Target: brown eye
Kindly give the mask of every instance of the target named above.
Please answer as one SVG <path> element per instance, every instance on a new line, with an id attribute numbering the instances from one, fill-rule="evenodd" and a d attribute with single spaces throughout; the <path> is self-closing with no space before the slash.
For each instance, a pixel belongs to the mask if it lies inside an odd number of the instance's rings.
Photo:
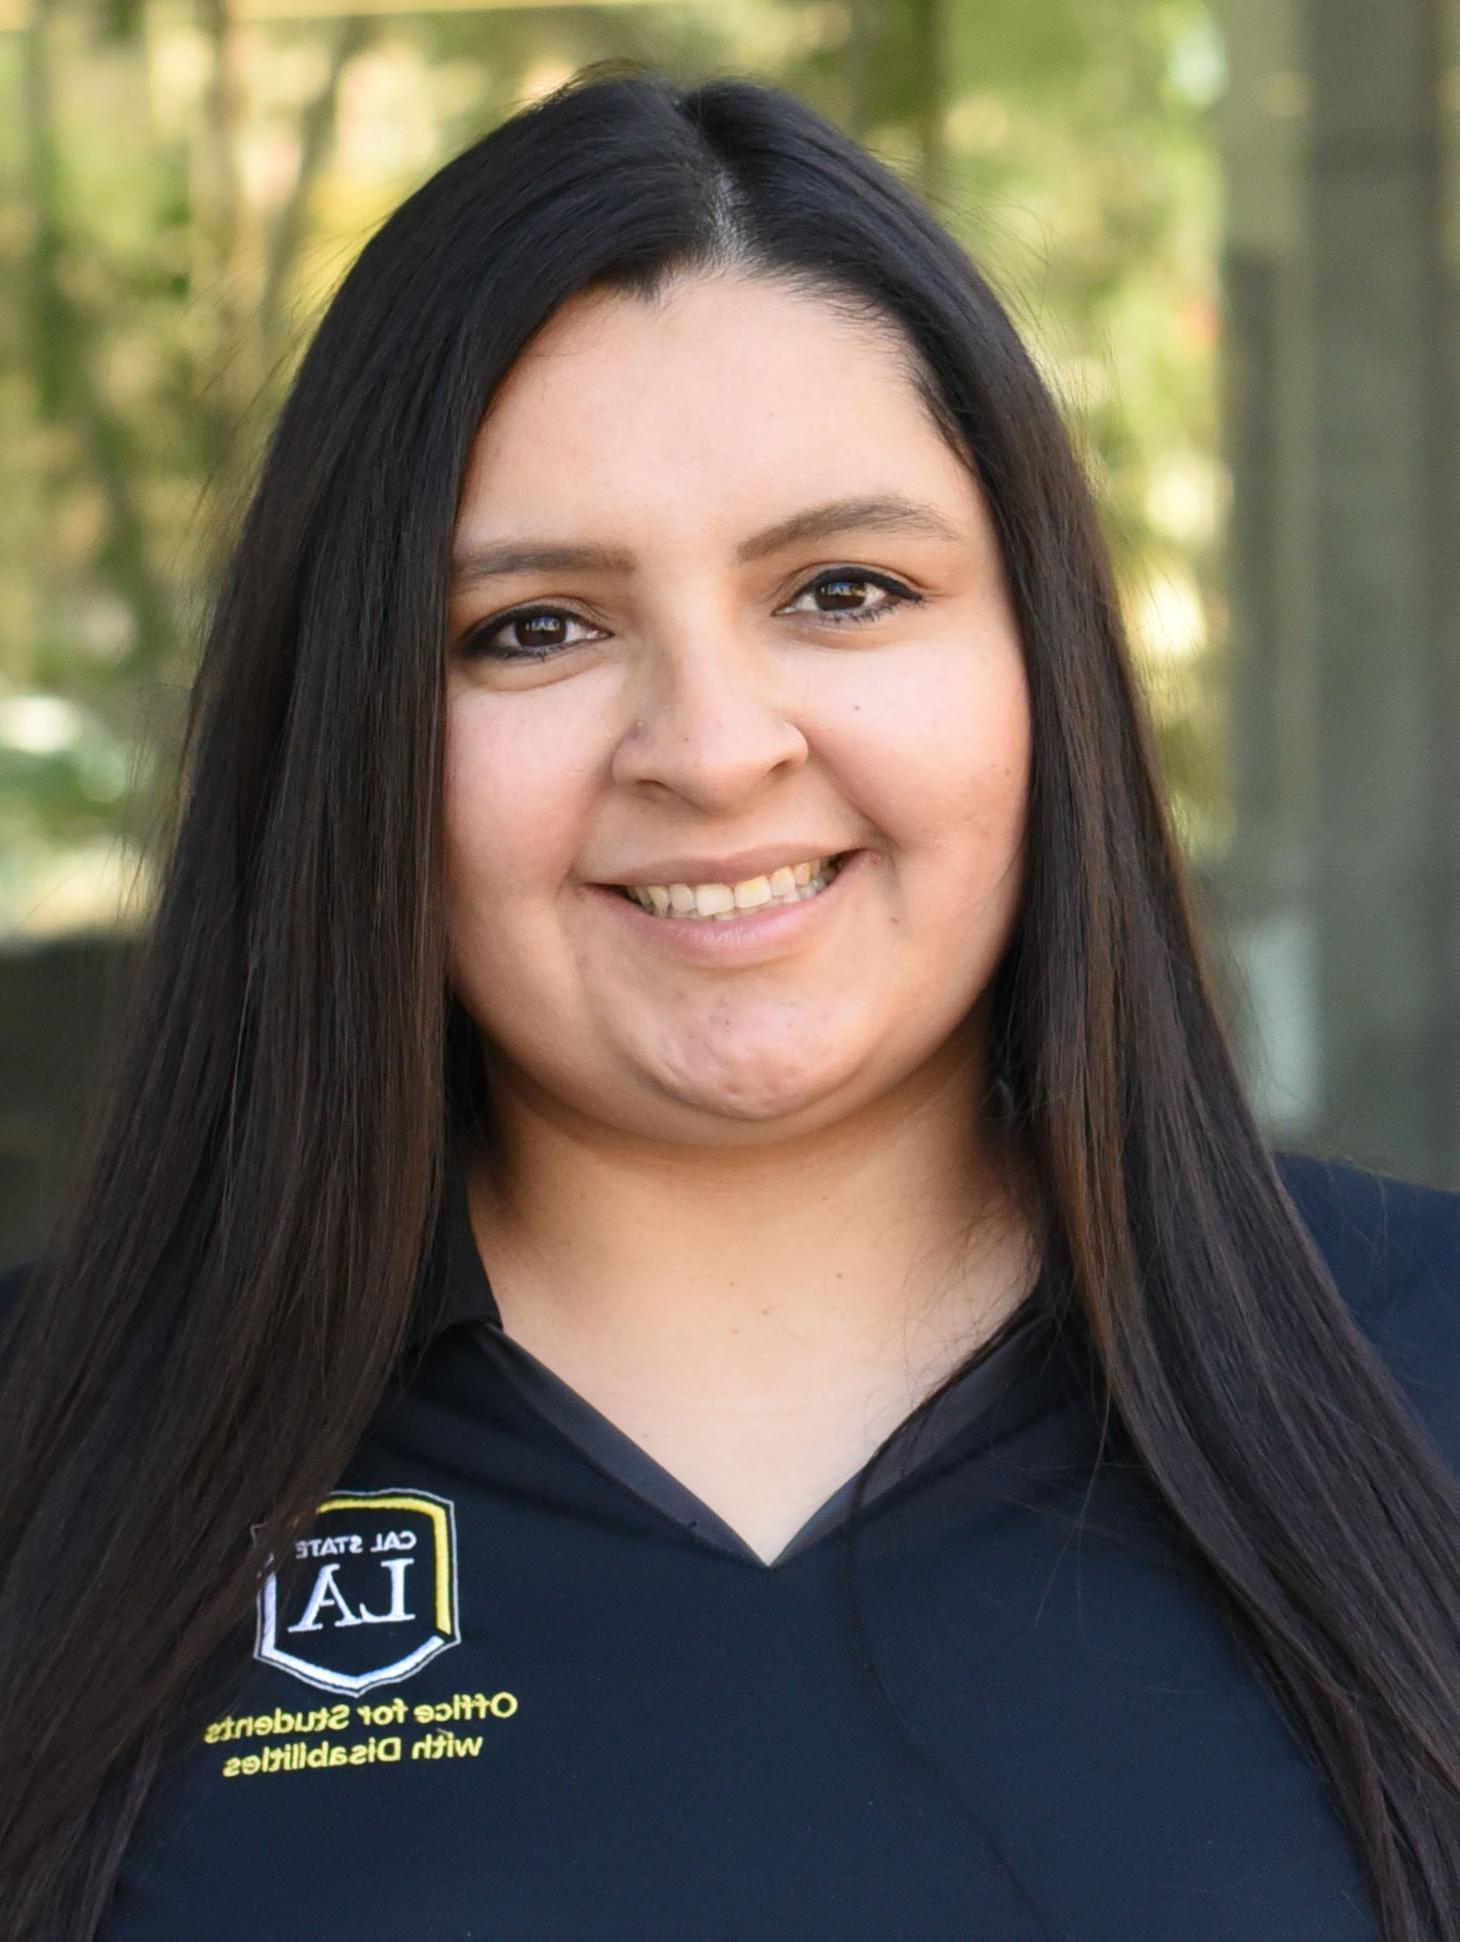
<path id="1" fill-rule="evenodd" d="M 920 597 L 890 577 L 856 569 L 838 569 L 816 576 L 795 598 L 801 601 L 807 594 L 850 604 L 802 611 L 835 625 L 876 621 L 900 606 L 919 603 Z M 880 591 L 884 597 L 871 606 L 864 603 L 870 590 Z"/>
<path id="2" fill-rule="evenodd" d="M 564 629 L 573 624 L 588 626 L 580 617 L 565 610 L 547 607 L 520 608 L 484 622 L 469 632 L 461 644 L 460 653 L 467 659 L 483 657 L 506 661 L 541 661 L 564 649 L 582 643 L 564 637 Z M 515 629 L 517 640 L 498 641 L 496 637 Z"/>

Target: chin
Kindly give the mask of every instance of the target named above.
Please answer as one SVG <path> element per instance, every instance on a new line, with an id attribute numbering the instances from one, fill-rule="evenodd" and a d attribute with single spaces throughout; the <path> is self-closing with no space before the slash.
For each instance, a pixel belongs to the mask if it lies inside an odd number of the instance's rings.
<path id="1" fill-rule="evenodd" d="M 812 1131 L 822 1120 L 845 1110 L 844 1089 L 856 1066 L 843 1058 L 834 1070 L 790 1073 L 783 1071 L 710 1075 L 679 1071 L 665 1087 L 676 1100 L 692 1110 L 713 1116 L 720 1130 L 717 1137 L 724 1139 L 726 1123 L 752 1127 L 793 1122 L 797 1131 Z"/>

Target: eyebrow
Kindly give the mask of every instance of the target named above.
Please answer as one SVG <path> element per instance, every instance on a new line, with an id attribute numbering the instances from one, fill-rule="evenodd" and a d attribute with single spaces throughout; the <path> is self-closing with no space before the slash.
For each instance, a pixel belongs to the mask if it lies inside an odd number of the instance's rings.
<path id="1" fill-rule="evenodd" d="M 736 550 L 739 563 L 750 563 L 795 544 L 827 538 L 852 529 L 916 533 L 964 544 L 966 536 L 944 515 L 931 506 L 894 494 L 840 498 L 792 515 L 744 540 Z M 594 571 L 627 575 L 636 566 L 632 554 L 592 544 L 571 545 L 526 539 L 471 547 L 452 559 L 452 591 L 464 591 L 490 578 L 528 571 Z"/>

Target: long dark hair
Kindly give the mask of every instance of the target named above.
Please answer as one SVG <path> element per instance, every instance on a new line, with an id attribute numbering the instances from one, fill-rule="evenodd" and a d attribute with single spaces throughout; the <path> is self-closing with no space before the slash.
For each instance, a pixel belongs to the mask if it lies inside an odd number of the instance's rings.
<path id="1" fill-rule="evenodd" d="M 497 128 L 415 192 L 370 242 L 331 303 L 283 408 L 219 598 L 196 684 L 171 858 L 69 1209 L 17 1306 L 0 1403 L 0 1935 L 84 1939 L 102 1924 L 122 1853 L 183 1704 L 253 1600 L 260 1554 L 282 1554 L 349 1461 L 397 1366 L 437 1212 L 471 1052 L 444 968 L 439 811 L 446 567 L 465 457 L 497 384 L 555 307 L 589 285 L 648 294 L 676 271 L 728 267 L 774 277 L 901 326 L 930 409 L 974 469 L 995 523 L 1027 658 L 1035 737 L 1023 910 L 992 995 L 990 1065 L 1122 1433 L 1322 1768 L 1363 1855 L 1386 1942 L 1460 1942 L 1460 1493 L 1316 1256 L 1243 1100 L 1193 930 L 1089 492 L 1051 401 L 997 298 L 960 248 L 892 173 L 793 97 L 736 76 L 681 85 L 656 69 L 599 66 Z"/>

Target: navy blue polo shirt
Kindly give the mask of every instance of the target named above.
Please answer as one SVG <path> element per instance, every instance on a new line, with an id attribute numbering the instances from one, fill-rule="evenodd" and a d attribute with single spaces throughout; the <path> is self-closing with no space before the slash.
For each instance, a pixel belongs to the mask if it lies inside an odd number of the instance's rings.
<path id="1" fill-rule="evenodd" d="M 106 1942 L 408 1937 L 533 1942 L 912 1942 L 975 1936 L 989 1942 L 1376 1942 L 1378 1929 L 1327 1785 L 1257 1681 L 1195 1566 L 1174 1546 L 1136 1465 L 1100 1440 L 1097 1388 L 1040 1282 L 1011 1333 L 978 1361 L 867 1496 L 858 1543 L 856 1615 L 847 1600 L 844 1488 L 767 1565 L 659 1465 L 503 1332 L 454 1177 L 422 1295 L 415 1344 L 373 1427 L 288 1571 L 266 1586 L 217 1709 L 159 1783 L 127 1856 Z M 1460 1469 L 1460 1198 L 1316 1162 L 1284 1161 L 1285 1176 L 1348 1301 L 1455 1466 Z"/>

